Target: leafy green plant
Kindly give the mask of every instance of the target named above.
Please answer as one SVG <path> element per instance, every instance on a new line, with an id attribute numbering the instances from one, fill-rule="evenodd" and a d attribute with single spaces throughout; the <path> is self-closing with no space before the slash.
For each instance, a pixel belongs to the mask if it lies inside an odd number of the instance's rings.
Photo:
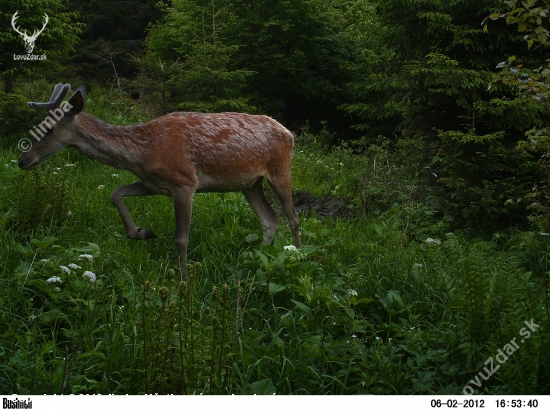
<path id="1" fill-rule="evenodd" d="M 141 305 L 141 325 L 143 337 L 143 368 L 145 393 L 200 394 L 227 394 L 230 380 L 231 349 L 229 336 L 232 318 L 228 308 L 230 288 L 226 283 L 221 288 L 213 287 L 211 295 L 211 306 L 206 307 L 198 304 L 195 286 L 201 270 L 200 263 L 189 265 L 189 280 L 174 284 L 174 270 L 169 272 L 169 285 L 157 289 L 148 282 L 144 285 Z"/>
<path id="2" fill-rule="evenodd" d="M 53 228 L 48 222 L 37 228 L 17 227 L 12 200 L 13 182 L 21 172 L 15 167 L 16 151 L 0 152 L 1 204 L 5 229 L 0 236 L 0 393 L 113 394 L 175 393 L 202 394 L 458 394 L 483 369 L 485 360 L 517 335 L 526 320 L 541 326 L 478 391 L 485 394 L 548 393 L 548 239 L 545 233 L 506 230 L 494 234 L 490 242 L 468 237 L 469 231 L 448 232 L 450 225 L 439 220 L 432 207 L 414 187 L 434 171 L 433 167 L 413 173 L 392 146 L 371 148 L 366 144 L 335 150 L 309 146 L 302 141 L 296 148 L 293 176 L 296 189 L 325 197 L 329 191 L 361 206 L 359 192 L 377 188 L 377 213 L 359 213 L 337 218 L 310 213 L 301 215 L 302 248 L 289 247 L 291 235 L 283 220 L 272 245 L 261 246 L 261 225 L 240 193 L 195 195 L 189 249 L 190 277 L 182 283 L 173 242 L 173 205 L 168 198 L 127 198 L 128 209 L 136 221 L 154 227 L 160 238 L 146 242 L 128 241 L 108 197 L 108 189 L 135 179 L 129 173 L 114 170 L 84 158 L 75 163 L 71 150 L 56 155 L 61 165 L 77 163 L 64 170 L 72 216 Z M 104 110 L 114 117 L 124 119 L 124 106 L 117 102 Z M 421 156 L 422 149 L 412 144 L 413 156 Z M 366 175 L 372 177 L 369 184 L 362 183 Z"/>
<path id="3" fill-rule="evenodd" d="M 15 219 L 20 230 L 37 229 L 42 226 L 50 226 L 61 223 L 70 216 L 69 209 L 72 180 L 68 176 L 70 172 L 63 162 L 52 161 L 41 165 L 31 172 L 21 172 L 14 176 L 11 185 L 11 199 L 13 207 L 16 213 Z"/>
<path id="4" fill-rule="evenodd" d="M 537 173 L 534 160 L 528 153 L 506 145 L 502 133 L 498 133 L 481 136 L 474 133 L 448 132 L 440 132 L 441 148 L 433 160 L 435 171 L 438 175 L 438 182 L 442 185 L 434 194 L 434 198 L 437 202 L 437 208 L 445 214 L 445 218 L 452 223 L 453 227 L 468 227 L 487 232 L 494 231 L 512 224 L 526 224 L 527 194 Z"/>
<path id="5" fill-rule="evenodd" d="M 3 136 L 2 143 L 4 146 L 8 143 L 13 144 L 15 139 L 8 139 L 8 137 L 15 136 L 19 136 L 27 132 L 30 127 L 28 126 L 37 118 L 34 114 L 35 111 L 27 107 L 27 102 L 24 97 L 18 94 L 7 94 L 0 91 L 0 136 Z"/>

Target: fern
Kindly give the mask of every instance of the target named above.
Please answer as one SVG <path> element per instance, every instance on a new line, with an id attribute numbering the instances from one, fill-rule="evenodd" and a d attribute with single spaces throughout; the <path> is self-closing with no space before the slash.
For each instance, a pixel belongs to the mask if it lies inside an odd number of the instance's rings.
<path id="1" fill-rule="evenodd" d="M 51 161 L 41 165 L 30 173 L 22 172 L 15 176 L 13 180 L 11 197 L 16 215 L 16 221 L 20 230 L 36 229 L 42 226 L 49 226 L 55 223 L 62 222 L 68 215 L 72 180 L 67 178 L 65 168 L 59 167 L 56 161 Z"/>

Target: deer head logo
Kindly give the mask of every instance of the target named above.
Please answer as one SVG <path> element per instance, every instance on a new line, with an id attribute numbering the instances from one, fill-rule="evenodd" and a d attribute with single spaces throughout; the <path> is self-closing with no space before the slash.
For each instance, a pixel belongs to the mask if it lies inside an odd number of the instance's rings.
<path id="1" fill-rule="evenodd" d="M 32 53 L 34 48 L 36 39 L 42 32 L 46 26 L 49 20 L 48 16 L 45 12 L 45 18 L 43 26 L 40 30 L 35 30 L 31 36 L 28 35 L 26 31 L 21 32 L 16 25 L 16 21 L 18 17 L 18 10 L 13 16 L 11 23 L 13 28 L 17 33 L 21 35 L 25 43 L 25 47 L 28 54 Z"/>

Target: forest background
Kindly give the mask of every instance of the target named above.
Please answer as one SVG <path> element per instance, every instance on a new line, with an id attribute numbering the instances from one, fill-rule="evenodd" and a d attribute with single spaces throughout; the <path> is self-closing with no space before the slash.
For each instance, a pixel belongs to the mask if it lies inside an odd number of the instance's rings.
<path id="1" fill-rule="evenodd" d="M 455 393 L 489 393 L 550 393 L 549 237 L 550 219 L 548 0 L 386 0 L 221 0 L 123 1 L 3 0 L 0 6 L 0 142 L 4 150 L 0 204 L 2 281 L 0 341 L 0 392 L 35 393 Z M 289 248 L 285 231 L 269 249 L 259 247 L 258 226 L 238 195 L 205 195 L 195 206 L 191 279 L 180 284 L 174 275 L 170 203 L 148 206 L 143 200 L 129 200 L 133 217 L 153 220 L 165 231 L 159 242 L 139 246 L 119 236 L 120 223 L 106 198 L 91 200 L 104 187 L 132 177 L 89 161 L 70 149 L 30 174 L 16 169 L 17 142 L 45 116 L 25 106 L 28 101 L 46 101 L 57 82 L 87 86 L 87 111 L 106 121 L 122 125 L 143 122 L 173 111 L 240 112 L 271 115 L 297 135 L 293 169 L 296 203 L 301 212 L 305 246 L 300 253 Z M 533 319 L 540 326 L 494 375 L 478 380 L 486 361 Z M 94 288 L 73 273 L 56 286 L 47 281 L 69 260 L 79 267 L 81 254 L 92 256 L 89 268 L 99 276 Z M 30 33 L 50 18 L 44 31 L 38 36 L 33 53 L 48 59 L 32 62 L 13 58 L 25 53 L 24 42 L 11 26 L 16 10 L 18 27 Z M 199 210 L 217 205 L 210 215 Z"/>

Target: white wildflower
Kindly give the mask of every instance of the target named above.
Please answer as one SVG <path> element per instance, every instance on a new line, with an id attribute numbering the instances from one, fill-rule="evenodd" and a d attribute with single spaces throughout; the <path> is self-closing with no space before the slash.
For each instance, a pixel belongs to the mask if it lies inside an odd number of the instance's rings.
<path id="1" fill-rule="evenodd" d="M 80 269 L 81 269 L 81 266 L 79 266 L 73 263 L 72 263 L 68 265 L 68 267 L 75 270 Z"/>
<path id="2" fill-rule="evenodd" d="M 37 318 L 36 317 L 35 315 L 31 315 L 28 319 L 29 321 L 33 321 Z"/>
<path id="3" fill-rule="evenodd" d="M 93 257 L 92 255 L 88 254 L 81 254 L 79 257 L 80 260 L 85 259 L 89 259 L 87 260 L 92 261 Z"/>
<path id="4" fill-rule="evenodd" d="M 71 272 L 69 268 L 65 266 L 60 266 L 60 269 L 64 272 L 68 274 L 72 273 Z"/>
<path id="5" fill-rule="evenodd" d="M 15 159 L 14 159 L 10 161 L 13 163 L 17 163 L 19 161 Z"/>
<path id="6" fill-rule="evenodd" d="M 73 164 L 65 164 L 65 167 L 74 167 L 77 165 Z"/>
<path id="7" fill-rule="evenodd" d="M 355 338 L 356 338 L 358 337 L 354 334 L 350 337 Z"/>
<path id="8" fill-rule="evenodd" d="M 70 209 L 67 213 L 68 218 L 69 217 L 72 216 L 72 212 Z"/>
<path id="9" fill-rule="evenodd" d="M 103 190 L 105 186 L 106 185 L 100 185 L 96 188 L 99 190 Z"/>
<path id="10" fill-rule="evenodd" d="M 62 169 L 60 167 L 56 167 L 56 171 L 57 169 L 58 171 Z"/>
<path id="11" fill-rule="evenodd" d="M 47 283 L 63 283 L 63 282 L 58 276 L 54 276 L 46 280 Z"/>
<path id="12" fill-rule="evenodd" d="M 82 276 L 84 278 L 88 278 L 91 283 L 95 283 L 96 281 L 96 276 L 93 272 L 89 271 L 85 271 Z"/>
<path id="13" fill-rule="evenodd" d="M 58 287 L 54 287 L 54 291 L 59 292 L 60 292 L 61 289 Z"/>
<path id="14" fill-rule="evenodd" d="M 348 289 L 347 293 L 352 297 L 354 297 L 358 295 L 356 291 L 352 289 Z"/>
<path id="15" fill-rule="evenodd" d="M 413 266 L 418 268 L 422 268 L 424 266 L 420 263 L 414 263 Z"/>
<path id="16" fill-rule="evenodd" d="M 380 339 L 381 341 L 381 338 L 377 336 L 375 339 L 379 341 Z"/>
<path id="17" fill-rule="evenodd" d="M 115 177 L 113 178 L 119 177 L 119 175 L 115 173 L 110 175 L 112 176 L 110 177 Z"/>
<path id="18" fill-rule="evenodd" d="M 427 238 L 425 242 L 429 244 L 434 243 L 432 244 L 437 244 L 437 245 L 441 244 L 441 241 L 438 239 Z"/>
<path id="19" fill-rule="evenodd" d="M 53 174 L 56 175 L 57 175 L 57 172 L 54 171 Z"/>
<path id="20" fill-rule="evenodd" d="M 299 250 L 296 246 L 292 245 L 287 245 L 289 246 L 284 246 L 283 249 L 288 252 L 290 252 L 289 260 L 292 262 L 292 261 L 296 261 L 300 260 L 305 259 L 307 255 Z"/>
<path id="21" fill-rule="evenodd" d="M 39 263 L 43 263 L 44 264 L 52 261 L 51 260 L 50 258 L 46 259 L 41 259 L 39 262 Z"/>

